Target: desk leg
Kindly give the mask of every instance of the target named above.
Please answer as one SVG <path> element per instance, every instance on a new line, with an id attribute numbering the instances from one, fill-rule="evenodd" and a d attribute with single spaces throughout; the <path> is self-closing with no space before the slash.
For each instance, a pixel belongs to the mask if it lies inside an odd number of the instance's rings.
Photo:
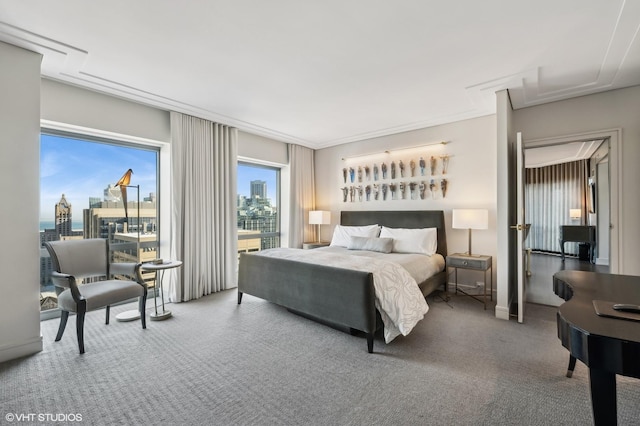
<path id="1" fill-rule="evenodd" d="M 559 240 L 560 244 L 561 258 L 563 262 L 565 259 L 564 245 L 564 241 L 563 240 Z"/>
<path id="2" fill-rule="evenodd" d="M 617 425 L 617 419 L 616 381 L 615 374 L 602 370 L 590 368 L 590 382 L 592 405 L 594 420 L 594 425 Z"/>

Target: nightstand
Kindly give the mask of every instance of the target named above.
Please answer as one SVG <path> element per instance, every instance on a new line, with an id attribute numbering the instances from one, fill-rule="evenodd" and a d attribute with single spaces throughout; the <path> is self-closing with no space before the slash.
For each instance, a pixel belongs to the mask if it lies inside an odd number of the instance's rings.
<path id="1" fill-rule="evenodd" d="M 303 243 L 303 249 L 314 249 L 316 248 L 329 246 L 330 243 L 328 242 L 305 242 L 307 243 Z"/>
<path id="2" fill-rule="evenodd" d="M 466 254 L 455 253 L 446 257 L 446 266 L 449 267 L 454 268 L 455 278 L 455 293 L 458 294 L 458 291 L 465 295 L 469 296 L 483 303 L 486 311 L 486 305 L 487 287 L 488 287 L 490 298 L 491 301 L 493 288 L 492 281 L 492 257 L 485 255 L 474 255 L 470 256 Z M 457 273 L 458 269 L 482 271 L 484 274 L 484 284 L 483 299 L 481 300 L 475 295 L 469 294 L 461 289 L 458 289 L 458 280 Z M 487 271 L 489 272 L 489 286 L 487 286 Z"/>

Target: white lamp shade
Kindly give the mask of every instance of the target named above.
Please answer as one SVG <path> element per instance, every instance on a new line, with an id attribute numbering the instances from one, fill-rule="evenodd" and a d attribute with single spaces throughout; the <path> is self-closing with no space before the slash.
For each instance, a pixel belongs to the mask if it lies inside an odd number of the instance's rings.
<path id="1" fill-rule="evenodd" d="M 488 229 L 488 210 L 484 209 L 454 209 L 452 212 L 452 228 L 457 229 Z"/>
<path id="2" fill-rule="evenodd" d="M 314 225 L 326 225 L 331 223 L 331 213 L 328 211 L 309 211 L 309 224 Z"/>
<path id="3" fill-rule="evenodd" d="M 570 209 L 570 218 L 573 219 L 581 219 L 581 209 Z"/>

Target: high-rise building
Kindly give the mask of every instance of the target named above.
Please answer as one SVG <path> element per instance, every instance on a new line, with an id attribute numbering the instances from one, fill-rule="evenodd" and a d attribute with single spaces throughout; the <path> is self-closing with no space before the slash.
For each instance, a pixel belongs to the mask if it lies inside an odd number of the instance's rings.
<path id="1" fill-rule="evenodd" d="M 265 181 L 259 180 L 255 180 L 250 182 L 250 195 L 252 199 L 256 198 L 267 199 L 267 185 Z"/>
<path id="2" fill-rule="evenodd" d="M 71 205 L 66 199 L 63 193 L 60 200 L 55 206 L 55 225 L 56 233 L 60 236 L 66 236 L 71 235 L 72 227 L 72 210 Z"/>

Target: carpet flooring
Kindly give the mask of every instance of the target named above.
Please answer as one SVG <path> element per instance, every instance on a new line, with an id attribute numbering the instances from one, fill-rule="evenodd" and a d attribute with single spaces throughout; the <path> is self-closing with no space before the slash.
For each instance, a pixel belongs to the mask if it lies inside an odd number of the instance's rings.
<path id="1" fill-rule="evenodd" d="M 228 290 L 186 303 L 167 305 L 175 316 L 163 322 L 147 321 L 148 330 L 142 330 L 138 321 L 105 325 L 103 310 L 87 314 L 85 329 L 86 354 L 78 355 L 75 333 L 75 317 L 70 318 L 63 340 L 53 343 L 59 320 L 42 322 L 44 350 L 38 354 L 0 364 L 0 425 L 9 424 L 7 414 L 62 414 L 57 420 L 71 420 L 70 414 L 79 414 L 83 424 L 166 425 L 581 425 L 593 424 L 587 368 L 579 362 L 572 379 L 564 377 L 569 355 L 556 336 L 555 307 L 529 305 L 525 324 L 494 319 L 493 309 L 482 310 L 482 304 L 463 296 L 452 297 L 447 304 L 438 298 L 428 297 L 430 311 L 409 336 L 400 336 L 388 345 L 377 336 L 373 355 L 366 352 L 366 338 L 348 334 L 297 316 L 278 306 L 247 295 L 238 307 L 235 290 Z M 640 380 L 618 377 L 618 417 L 620 425 L 640 425 Z M 133 305 L 112 307 L 112 315 L 131 309 Z"/>

